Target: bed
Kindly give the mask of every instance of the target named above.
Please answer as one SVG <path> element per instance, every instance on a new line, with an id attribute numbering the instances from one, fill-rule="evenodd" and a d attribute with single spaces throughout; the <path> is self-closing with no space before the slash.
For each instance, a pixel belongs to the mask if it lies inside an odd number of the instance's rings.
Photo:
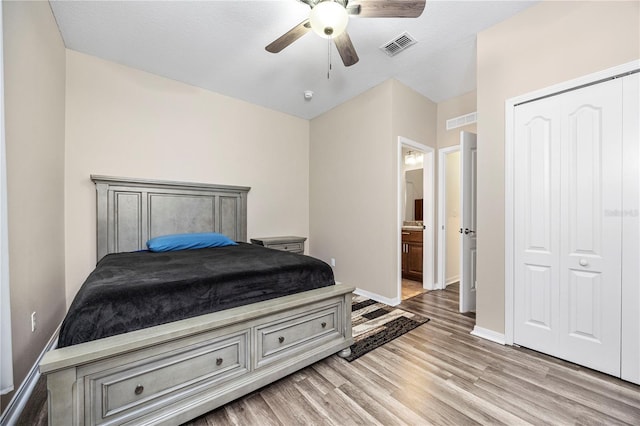
<path id="1" fill-rule="evenodd" d="M 314 278 L 292 266 L 299 260 L 320 261 L 298 254 L 280 252 L 246 243 L 246 212 L 248 188 L 243 187 L 92 176 L 97 192 L 97 250 L 99 291 L 81 297 L 82 303 L 73 302 L 68 318 L 78 307 L 89 306 L 74 326 L 63 324 L 60 347 L 45 354 L 40 364 L 40 371 L 47 376 L 49 425 L 136 424 L 179 424 L 196 417 L 330 355 L 348 356 L 353 339 L 351 333 L 351 297 L 353 288 L 343 284 L 327 285 L 326 278 Z M 235 256 L 266 256 L 264 263 L 290 272 L 287 278 L 267 276 L 247 267 L 244 273 L 251 278 L 240 293 L 248 295 L 244 303 L 221 287 L 220 306 L 206 307 L 199 265 L 219 256 Z M 223 249 L 192 250 L 188 257 L 182 251 L 153 257 L 142 251 L 148 239 L 160 235 L 192 232 L 219 232 L 240 243 Z M 171 311 L 154 312 L 156 305 L 143 298 L 151 291 L 155 268 L 165 262 L 186 265 L 184 275 L 194 278 L 185 281 L 179 272 L 172 280 L 168 299 L 179 301 L 182 308 Z M 118 262 L 140 266 L 142 279 L 129 287 L 137 288 L 137 298 L 127 295 L 123 300 L 138 302 L 124 308 L 105 302 L 116 294 L 108 270 Z M 126 323 L 109 321 L 120 308 L 126 311 L 143 309 Z M 182 298 L 176 289 L 187 285 L 195 287 L 199 302 L 190 306 L 188 296 Z M 225 260 L 225 274 L 236 278 L 241 270 Z M 140 325 L 136 318 L 145 316 L 145 310 L 150 318 L 160 318 L 154 323 Z M 257 291 L 271 279 L 275 290 Z M 299 290 L 290 290 L 292 281 L 303 284 Z"/>

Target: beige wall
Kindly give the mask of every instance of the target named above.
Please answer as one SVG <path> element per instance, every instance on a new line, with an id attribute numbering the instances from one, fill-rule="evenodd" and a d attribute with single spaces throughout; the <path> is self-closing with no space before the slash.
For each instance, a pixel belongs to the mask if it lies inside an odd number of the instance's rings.
<path id="1" fill-rule="evenodd" d="M 248 237 L 284 235 L 309 236 L 309 125 L 308 121 L 83 54 L 67 50 L 66 176 L 66 245 L 67 303 L 70 303 L 78 288 L 95 265 L 95 188 L 88 176 L 95 174 L 251 186 L 248 201 Z"/>
<path id="2" fill-rule="evenodd" d="M 65 310 L 64 283 L 64 156 L 65 50 L 48 2 L 3 2 L 5 95 L 10 273 L 13 357 L 14 365 L 14 389 L 18 388 L 63 317 Z M 30 314 L 37 312 L 37 329 L 31 333 Z M 6 406 L 13 394 L 2 396 L 2 407 Z"/>
<path id="3" fill-rule="evenodd" d="M 478 129 L 478 196 L 477 325 L 500 333 L 504 332 L 504 171 L 504 103 L 506 99 L 640 58 L 640 2 L 542 2 L 541 3 L 479 34 L 477 43 Z"/>
<path id="4" fill-rule="evenodd" d="M 399 272 L 398 213 L 398 175 L 397 140 L 399 135 L 435 147 L 435 104 L 394 80 L 389 80 L 311 121 L 310 176 L 310 233 L 313 240 L 311 254 L 328 262 L 332 257 L 336 259 L 335 275 L 337 280 L 387 298 L 396 298 Z"/>
<path id="5" fill-rule="evenodd" d="M 450 119 L 471 113 L 477 110 L 476 90 L 437 104 L 437 143 L 438 148 L 444 148 L 460 144 L 460 131 L 466 131 L 476 133 L 476 124 L 471 124 L 458 128 L 450 130 L 446 130 L 446 121 Z"/>
<path id="6" fill-rule="evenodd" d="M 391 80 L 390 83 L 392 87 L 392 134 L 394 146 L 397 141 L 397 137 L 401 136 L 435 149 L 437 145 L 437 105 L 427 98 L 423 96 L 396 80 Z M 397 167 L 397 162 L 394 154 L 392 161 L 396 169 Z"/>

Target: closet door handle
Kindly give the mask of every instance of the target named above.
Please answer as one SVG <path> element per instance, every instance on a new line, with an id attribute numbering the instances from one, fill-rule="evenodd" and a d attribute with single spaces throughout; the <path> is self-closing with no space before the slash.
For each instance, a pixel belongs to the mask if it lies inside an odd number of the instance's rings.
<path id="1" fill-rule="evenodd" d="M 588 259 L 583 258 L 579 260 L 579 262 L 580 266 L 581 266 L 585 267 L 589 265 L 588 261 L 586 260 Z"/>

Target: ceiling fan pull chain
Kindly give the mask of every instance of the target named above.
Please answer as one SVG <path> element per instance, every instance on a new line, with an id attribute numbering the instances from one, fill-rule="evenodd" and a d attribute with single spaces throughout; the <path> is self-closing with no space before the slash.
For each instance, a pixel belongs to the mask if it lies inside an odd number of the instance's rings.
<path id="1" fill-rule="evenodd" d="M 329 81 L 330 77 L 330 73 L 332 68 L 331 57 L 331 45 L 332 37 L 328 37 L 327 39 L 328 43 L 328 65 L 327 78 Z"/>

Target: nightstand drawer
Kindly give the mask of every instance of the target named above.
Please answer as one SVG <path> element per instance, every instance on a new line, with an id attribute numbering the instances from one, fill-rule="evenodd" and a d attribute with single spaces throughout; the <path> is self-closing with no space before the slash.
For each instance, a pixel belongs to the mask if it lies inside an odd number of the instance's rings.
<path id="1" fill-rule="evenodd" d="M 307 237 L 285 236 L 280 236 L 278 237 L 273 237 L 253 238 L 250 240 L 252 244 L 261 245 L 268 248 L 279 250 L 304 254 L 304 245 Z"/>
<path id="2" fill-rule="evenodd" d="M 303 243 L 285 243 L 281 244 L 272 244 L 266 245 L 266 247 L 284 251 L 296 252 L 303 253 L 304 251 L 304 247 Z"/>

